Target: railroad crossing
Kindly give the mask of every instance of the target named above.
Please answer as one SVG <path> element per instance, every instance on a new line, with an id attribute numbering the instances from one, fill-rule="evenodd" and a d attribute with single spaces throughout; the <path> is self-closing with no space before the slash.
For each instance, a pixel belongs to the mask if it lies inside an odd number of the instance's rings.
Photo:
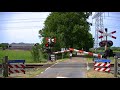
<path id="1" fill-rule="evenodd" d="M 78 57 L 73 57 L 72 59 L 68 59 L 62 62 L 57 63 L 48 68 L 43 72 L 35 77 L 36 78 L 88 78 L 86 77 L 87 67 L 86 60 L 85 59 L 81 57 L 82 58 Z"/>

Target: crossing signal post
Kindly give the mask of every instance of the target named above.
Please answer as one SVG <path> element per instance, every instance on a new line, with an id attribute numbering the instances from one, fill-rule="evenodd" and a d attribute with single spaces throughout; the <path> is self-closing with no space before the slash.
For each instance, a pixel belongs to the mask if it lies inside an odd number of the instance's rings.
<path id="1" fill-rule="evenodd" d="M 49 44 L 47 43 L 44 45 L 47 47 L 49 47 Z"/>
<path id="2" fill-rule="evenodd" d="M 55 42 L 56 44 L 56 38 L 46 38 L 47 43 L 45 44 L 46 50 L 48 54 L 48 60 L 51 60 L 52 48 L 53 47 L 54 47 Z"/>
<path id="3" fill-rule="evenodd" d="M 106 39 L 105 50 L 107 50 L 107 35 L 106 35 Z M 106 27 L 105 29 L 106 34 L 107 32 L 108 31 Z"/>
<path id="4" fill-rule="evenodd" d="M 113 42 L 110 40 L 106 40 L 108 41 L 104 40 L 100 42 L 99 45 L 101 47 L 105 47 L 105 46 L 107 42 L 107 47 L 109 47 L 113 45 Z"/>
<path id="5" fill-rule="evenodd" d="M 104 34 L 98 38 L 102 38 L 106 36 L 106 39 L 105 50 L 107 50 L 107 45 L 108 47 L 107 43 L 108 44 L 107 40 L 107 36 L 111 37 L 115 39 L 116 39 L 116 37 L 111 35 L 112 34 L 116 33 L 116 31 L 113 31 L 109 33 L 106 32 L 108 32 L 107 28 L 105 28 L 105 32 L 104 32 L 100 30 L 97 32 L 101 32 L 99 33 Z"/>

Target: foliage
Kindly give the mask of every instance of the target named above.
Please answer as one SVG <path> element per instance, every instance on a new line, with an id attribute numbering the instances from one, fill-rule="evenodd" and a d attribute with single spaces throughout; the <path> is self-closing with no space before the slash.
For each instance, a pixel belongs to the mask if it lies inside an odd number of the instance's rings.
<path id="1" fill-rule="evenodd" d="M 110 48 L 114 51 L 120 51 L 120 47 L 112 47 Z"/>
<path id="2" fill-rule="evenodd" d="M 32 48 L 31 52 L 33 60 L 36 62 L 41 62 L 41 61 L 43 58 L 41 50 L 41 46 L 38 44 L 40 43 L 36 43 Z"/>
<path id="3" fill-rule="evenodd" d="M 56 44 L 54 46 L 53 51 L 58 51 L 62 49 L 60 48 L 68 48 L 73 47 L 77 49 L 82 49 L 82 48 L 86 50 L 89 50 L 89 48 L 93 47 L 93 41 L 92 34 L 89 33 L 90 29 L 90 25 L 92 25 L 88 22 L 87 21 L 88 18 L 91 14 L 91 12 L 52 12 L 47 18 L 44 24 L 45 24 L 45 25 L 43 29 L 39 31 L 40 37 L 43 37 L 42 47 L 44 48 L 44 46 L 46 42 L 46 37 L 51 37 L 49 38 L 56 37 Z"/>
<path id="4" fill-rule="evenodd" d="M 9 44 L 7 43 L 2 43 L 1 42 L 0 47 L 2 47 L 3 50 L 7 49 L 9 46 Z"/>

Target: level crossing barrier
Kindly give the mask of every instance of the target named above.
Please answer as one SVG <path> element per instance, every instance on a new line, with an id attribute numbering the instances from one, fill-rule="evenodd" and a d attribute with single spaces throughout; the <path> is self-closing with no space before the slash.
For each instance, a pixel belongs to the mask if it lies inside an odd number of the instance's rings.
<path id="1" fill-rule="evenodd" d="M 94 70 L 98 71 L 102 71 L 109 72 L 111 71 L 111 63 L 110 65 L 111 60 L 107 59 L 97 59 L 95 60 L 94 61 Z"/>

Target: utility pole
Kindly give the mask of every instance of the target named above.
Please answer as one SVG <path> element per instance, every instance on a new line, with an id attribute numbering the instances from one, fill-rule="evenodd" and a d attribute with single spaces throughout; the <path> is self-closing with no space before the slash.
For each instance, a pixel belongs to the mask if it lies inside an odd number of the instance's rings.
<path id="1" fill-rule="evenodd" d="M 99 38 L 98 32 L 99 30 L 102 31 L 104 30 L 103 19 L 103 15 L 102 17 L 103 12 L 96 12 L 92 18 L 93 19 L 95 19 L 95 30 L 94 43 L 94 48 L 97 49 L 98 47 L 99 42 L 98 41 L 98 36 Z M 101 40 L 102 42 L 102 39 Z"/>
<path id="2" fill-rule="evenodd" d="M 107 36 L 106 34 L 106 39 L 105 50 L 107 50 Z M 108 31 L 106 27 L 105 30 L 105 31 L 107 35 L 107 31 Z"/>

